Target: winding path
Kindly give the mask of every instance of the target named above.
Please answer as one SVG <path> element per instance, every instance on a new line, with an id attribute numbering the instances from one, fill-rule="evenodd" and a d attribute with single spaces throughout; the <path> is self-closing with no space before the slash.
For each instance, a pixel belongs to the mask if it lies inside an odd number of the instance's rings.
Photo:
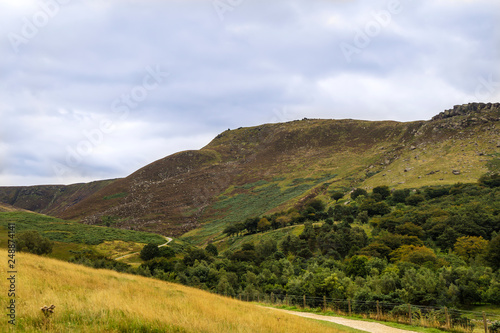
<path id="1" fill-rule="evenodd" d="M 130 253 L 126 255 L 115 258 L 114 259 L 114 260 L 118 260 L 123 259 L 130 256 L 141 253 L 139 252 L 141 251 L 137 252 Z M 163 244 L 158 246 L 159 247 L 163 247 L 168 245 L 173 239 L 169 237 L 163 236 L 167 242 Z"/>
<path id="2" fill-rule="evenodd" d="M 346 326 L 367 332 L 374 333 L 418 333 L 413 331 L 404 330 L 387 326 L 379 323 L 373 322 L 356 320 L 339 317 L 335 317 L 319 315 L 311 313 L 303 312 L 299 312 L 279 309 L 273 308 L 267 308 L 283 312 L 290 314 L 312 319 L 326 321 Z"/>

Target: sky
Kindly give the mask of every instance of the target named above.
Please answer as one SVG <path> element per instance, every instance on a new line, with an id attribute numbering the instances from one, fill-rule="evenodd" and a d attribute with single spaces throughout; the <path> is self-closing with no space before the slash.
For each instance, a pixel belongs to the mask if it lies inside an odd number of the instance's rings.
<path id="1" fill-rule="evenodd" d="M 154 161 L 179 151 L 202 148 L 223 130 L 305 118 L 387 120 L 406 121 L 425 120 L 457 104 L 500 101 L 500 8 L 498 0 L 271 0 L 0 0 L 0 186 L 65 184 L 123 177 Z"/>

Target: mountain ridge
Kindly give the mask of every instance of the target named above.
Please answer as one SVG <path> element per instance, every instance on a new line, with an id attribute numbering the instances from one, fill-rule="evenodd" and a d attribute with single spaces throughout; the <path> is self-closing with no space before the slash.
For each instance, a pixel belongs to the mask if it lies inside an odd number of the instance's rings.
<path id="1" fill-rule="evenodd" d="M 325 191 L 314 190 L 328 183 L 327 187 L 349 189 L 356 187 L 370 188 L 384 183 L 394 188 L 475 181 L 488 170 L 490 161 L 498 158 L 500 103 L 472 103 L 447 110 L 426 121 L 397 122 L 383 121 L 307 119 L 228 130 L 218 135 L 202 149 L 179 152 L 154 162 L 138 170 L 127 177 L 97 184 L 91 189 L 73 192 L 72 202 L 68 202 L 70 196 L 62 196 L 56 205 L 35 208 L 61 218 L 77 220 L 90 224 L 103 224 L 105 220 L 117 227 L 154 232 L 169 236 L 179 236 L 208 222 L 224 218 L 224 213 L 213 208 L 223 195 L 238 196 L 237 187 L 264 181 L 280 190 L 273 195 L 281 196 L 289 188 L 294 197 L 278 204 L 285 209 L 307 195 L 324 195 Z M 328 175 L 335 175 L 333 180 L 315 184 L 314 181 L 293 182 L 298 179 L 326 179 Z M 0 187 L 0 202 L 13 203 L 7 200 L 9 191 Z M 256 210 L 255 215 L 266 213 Z"/>

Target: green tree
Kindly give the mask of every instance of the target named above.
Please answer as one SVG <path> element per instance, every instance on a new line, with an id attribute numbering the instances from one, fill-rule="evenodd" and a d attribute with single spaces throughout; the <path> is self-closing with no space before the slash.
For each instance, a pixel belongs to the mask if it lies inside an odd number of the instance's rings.
<path id="1" fill-rule="evenodd" d="M 500 269 L 500 234 L 493 238 L 490 242 L 487 251 L 487 257 L 486 255 L 487 260 L 494 269 Z"/>
<path id="2" fill-rule="evenodd" d="M 28 252 L 39 255 L 51 253 L 53 248 L 53 243 L 49 239 L 42 236 L 37 231 L 29 230 L 30 231 L 25 231 L 18 234 L 16 238 L 16 246 L 18 251 L 22 251 L 26 250 Z"/>
<path id="3" fill-rule="evenodd" d="M 238 229 L 235 225 L 228 225 L 223 231 L 223 233 L 227 234 L 229 237 L 233 235 L 238 234 L 239 230 Z"/>
<path id="4" fill-rule="evenodd" d="M 340 192 L 336 191 L 338 192 L 334 192 L 331 194 L 331 198 L 336 202 L 342 198 L 343 198 L 344 194 L 345 193 Z"/>
<path id="5" fill-rule="evenodd" d="M 147 261 L 155 258 L 160 256 L 160 250 L 157 245 L 153 244 L 154 243 L 149 243 L 144 246 L 140 253 L 140 258 L 145 261 Z"/>
<path id="6" fill-rule="evenodd" d="M 270 229 L 271 225 L 271 224 L 267 218 L 264 217 L 260 219 L 257 225 L 257 230 L 261 232 Z"/>
<path id="7" fill-rule="evenodd" d="M 465 236 L 457 239 L 457 240 L 454 246 L 454 252 L 463 259 L 467 261 L 468 260 L 476 258 L 478 256 L 484 256 L 488 249 L 488 242 L 481 237 L 471 236 Z"/>
<path id="8" fill-rule="evenodd" d="M 421 202 L 425 201 L 425 197 L 423 195 L 417 194 L 413 194 L 408 197 L 405 199 L 406 204 L 413 206 L 418 206 Z"/>
<path id="9" fill-rule="evenodd" d="M 208 253 L 216 257 L 217 255 L 218 257 L 218 250 L 216 246 L 212 243 L 210 243 L 206 246 L 205 251 Z"/>
<path id="10" fill-rule="evenodd" d="M 375 194 L 379 194 L 382 198 L 382 200 L 384 200 L 391 195 L 391 192 L 388 186 L 384 185 L 382 186 L 378 186 L 374 188 L 372 192 Z"/>
<path id="11" fill-rule="evenodd" d="M 357 189 L 350 193 L 351 199 L 355 200 L 357 197 L 362 196 L 360 195 L 366 196 L 368 195 L 367 191 L 361 188 L 357 188 Z"/>

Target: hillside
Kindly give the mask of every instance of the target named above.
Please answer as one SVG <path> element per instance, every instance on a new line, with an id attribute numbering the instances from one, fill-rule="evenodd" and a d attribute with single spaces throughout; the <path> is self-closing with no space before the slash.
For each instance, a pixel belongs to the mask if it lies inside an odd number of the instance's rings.
<path id="1" fill-rule="evenodd" d="M 197 228 L 197 237 L 208 239 L 220 233 L 224 226 L 255 216 L 292 207 L 309 198 L 323 195 L 334 189 L 349 190 L 356 187 L 369 189 L 379 185 L 388 185 L 392 188 L 413 188 L 422 186 L 474 182 L 487 171 L 497 167 L 500 154 L 499 128 L 500 104 L 473 103 L 442 112 L 431 120 L 412 122 L 308 119 L 225 131 L 201 150 L 180 152 L 155 162 L 122 179 L 111 182 L 104 187 L 72 201 L 65 195 L 59 197 L 58 205 L 37 206 L 35 210 L 44 211 L 65 219 L 80 220 L 87 224 L 103 225 L 108 221 L 115 227 L 153 232 L 171 236 L 178 236 Z M 10 189 L 0 188 L 0 200 L 23 208 L 34 207 L 28 198 L 23 206 L 20 201 L 6 200 Z"/>
<path id="2" fill-rule="evenodd" d="M 16 282 L 16 307 L 17 313 L 16 332 L 30 332 L 48 330 L 55 332 L 253 332 L 344 332 L 338 325 L 319 322 L 268 310 L 255 305 L 226 298 L 195 289 L 148 278 L 89 268 L 29 254 L 18 253 L 17 258 L 22 264 Z M 54 314 L 46 321 L 40 307 L 55 305 Z M 8 303 L 7 293 L 1 293 L 0 299 L 3 305 Z M 6 265 L 1 265 L 0 272 L 1 276 L 7 276 Z M 5 251 L 2 256 L 7 256 Z"/>
<path id="3" fill-rule="evenodd" d="M 90 195 L 111 184 L 115 180 L 104 180 L 84 184 L 62 185 L 49 185 L 18 187 L 0 187 L 0 202 L 4 203 L 27 210 L 51 215 L 55 215 L 76 204 Z"/>

